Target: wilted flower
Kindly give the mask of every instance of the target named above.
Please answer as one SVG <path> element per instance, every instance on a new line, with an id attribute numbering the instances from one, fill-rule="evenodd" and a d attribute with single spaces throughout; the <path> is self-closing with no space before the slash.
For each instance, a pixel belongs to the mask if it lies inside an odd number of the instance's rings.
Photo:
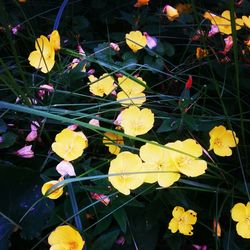
<path id="1" fill-rule="evenodd" d="M 23 27 L 19 24 L 17 25 L 11 29 L 13 35 L 17 35 L 17 32 Z"/>
<path id="2" fill-rule="evenodd" d="M 61 186 L 54 187 L 56 188 L 50 192 L 48 193 L 50 194 L 46 194 L 48 190 L 54 186 L 55 185 L 59 183 L 61 181 L 54 180 L 44 183 L 41 189 L 42 194 L 51 199 L 56 199 L 60 197 L 63 193 L 63 187 Z"/>
<path id="3" fill-rule="evenodd" d="M 141 185 L 143 184 L 144 178 L 144 174 L 141 172 L 143 171 L 142 166 L 142 162 L 139 156 L 130 152 L 125 151 L 119 154 L 118 154 L 116 158 L 110 162 L 110 166 L 108 174 L 110 175 L 109 180 L 114 187 L 120 192 L 126 195 L 130 195 L 130 190 L 133 190 L 137 188 Z"/>
<path id="4" fill-rule="evenodd" d="M 119 145 L 124 145 L 124 141 L 122 136 L 113 133 L 107 132 L 103 134 L 105 135 L 104 136 L 103 141 L 104 145 L 108 147 L 109 148 L 109 152 L 112 154 L 118 155 L 119 154 L 121 149 Z"/>
<path id="5" fill-rule="evenodd" d="M 95 192 L 90 192 L 91 198 L 95 200 L 97 200 L 104 204 L 106 207 L 110 202 L 110 201 L 109 197 L 103 194 L 93 193 Z"/>
<path id="6" fill-rule="evenodd" d="M 205 245 L 201 245 L 193 244 L 192 246 L 197 250 L 207 250 L 207 246 Z"/>
<path id="7" fill-rule="evenodd" d="M 141 49 L 143 49 L 147 44 L 147 40 L 145 35 L 144 35 L 139 31 L 131 31 L 130 33 L 126 34 L 126 41 L 127 45 L 131 48 L 134 53 Z"/>
<path id="8" fill-rule="evenodd" d="M 236 227 L 237 234 L 246 239 L 250 239 L 250 202 L 248 202 L 245 206 L 243 203 L 239 203 L 235 204 L 231 211 L 231 215 L 233 220 L 236 222 L 237 222 Z"/>
<path id="9" fill-rule="evenodd" d="M 69 162 L 64 160 L 60 162 L 56 167 L 57 172 L 62 176 L 66 176 L 67 175 L 72 176 L 76 176 L 76 175 L 73 165 Z"/>
<path id="10" fill-rule="evenodd" d="M 138 8 L 143 6 L 148 5 L 148 4 L 150 0 L 137 0 L 137 1 L 134 6 L 134 7 L 138 7 Z"/>
<path id="11" fill-rule="evenodd" d="M 202 155 L 202 147 L 198 144 L 197 144 L 195 140 L 191 139 L 186 139 L 188 140 L 182 141 L 177 140 L 177 141 L 172 143 L 168 143 L 164 146 L 171 148 L 167 150 L 169 154 L 169 166 L 173 166 L 176 168 L 183 174 L 190 177 L 196 177 L 205 173 L 205 171 L 207 168 L 207 162 L 203 160 L 198 159 L 196 159 Z M 179 151 L 181 152 L 176 152 Z"/>
<path id="12" fill-rule="evenodd" d="M 208 54 L 208 50 L 207 49 L 203 49 L 199 47 L 197 48 L 196 49 L 196 58 L 199 59 L 206 57 Z"/>
<path id="13" fill-rule="evenodd" d="M 82 250 L 84 246 L 85 242 L 82 238 L 79 232 L 72 227 L 68 225 L 62 225 L 64 226 L 59 226 L 49 235 L 48 242 L 51 245 L 50 250 Z"/>
<path id="14" fill-rule="evenodd" d="M 90 81 L 89 84 L 88 82 L 90 92 L 94 94 L 95 95 L 102 97 L 105 95 L 103 94 L 107 95 L 111 93 L 114 89 L 114 80 L 111 76 L 106 73 L 99 77 L 99 81 L 95 76 L 91 75 L 88 77 Z"/>
<path id="15" fill-rule="evenodd" d="M 217 221 L 214 217 L 213 224 L 213 229 L 214 233 L 218 236 L 216 237 L 221 237 L 221 229 L 219 221 Z"/>
<path id="16" fill-rule="evenodd" d="M 169 21 L 173 21 L 179 17 L 179 13 L 178 13 L 177 9 L 176 9 L 169 5 L 165 5 L 162 12 L 165 13 Z"/>
<path id="17" fill-rule="evenodd" d="M 175 182 L 179 180 L 180 176 L 179 170 L 174 166 L 169 164 L 169 158 L 168 151 L 160 145 L 155 145 L 151 143 L 147 143 L 141 147 L 140 150 L 140 156 L 143 161 L 144 161 L 143 166 L 143 171 L 148 172 L 152 171 L 152 173 L 145 173 L 145 177 L 144 182 L 151 183 L 158 181 L 159 185 L 163 187 L 169 187 Z"/>
<path id="18" fill-rule="evenodd" d="M 115 241 L 117 245 L 121 245 L 120 246 L 124 245 L 125 241 L 125 238 L 122 234 L 121 237 L 120 235 L 116 241 Z"/>
<path id="19" fill-rule="evenodd" d="M 232 150 L 229 148 L 232 147 L 236 147 L 237 143 L 238 145 L 239 140 L 236 136 L 235 132 L 230 130 L 226 130 L 226 129 L 224 126 L 220 125 L 221 126 L 216 126 L 209 132 L 210 140 L 210 146 L 208 150 L 208 151 L 213 150 L 216 155 L 223 156 L 231 156 L 232 154 Z"/>
<path id="20" fill-rule="evenodd" d="M 130 107 L 122 111 L 122 115 L 121 126 L 123 127 L 124 131 L 125 134 L 133 136 L 141 135 L 146 133 L 153 127 L 154 121 L 154 115 L 150 109 L 146 108 L 145 108 L 141 110 L 137 107 L 135 106 L 130 106 Z"/>
<path id="21" fill-rule="evenodd" d="M 208 34 L 208 37 L 211 37 L 220 32 L 218 26 L 213 24 L 212 24 Z"/>
<path id="22" fill-rule="evenodd" d="M 190 4 L 186 4 L 178 3 L 175 7 L 179 14 L 186 13 L 190 13 L 192 10 L 192 5 Z"/>
<path id="23" fill-rule="evenodd" d="M 197 214 L 195 211 L 191 210 L 189 210 L 185 211 L 183 207 L 179 206 L 177 206 L 173 209 L 172 213 L 173 217 L 169 223 L 168 229 L 170 229 L 172 233 L 176 233 L 179 230 L 180 233 L 188 236 L 192 236 L 193 234 L 192 229 L 193 231 L 193 226 L 197 221 Z"/>
<path id="24" fill-rule="evenodd" d="M 63 129 L 60 133 L 56 135 L 55 140 L 55 141 L 52 145 L 52 150 L 58 155 L 62 158 L 67 161 L 71 161 L 76 159 L 80 157 L 82 154 L 84 150 L 88 145 L 88 143 L 87 139 L 83 133 L 81 132 L 76 132 L 66 128 L 67 129 Z"/>
<path id="25" fill-rule="evenodd" d="M 20 149 L 16 151 L 16 155 L 17 155 L 23 158 L 32 158 L 34 157 L 34 153 L 32 149 L 32 145 L 28 145 L 30 146 L 25 146 Z"/>

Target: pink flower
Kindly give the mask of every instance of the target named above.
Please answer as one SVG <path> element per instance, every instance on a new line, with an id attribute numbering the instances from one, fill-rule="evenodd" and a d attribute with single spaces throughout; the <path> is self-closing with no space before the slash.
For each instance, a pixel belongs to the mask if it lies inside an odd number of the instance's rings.
<path id="1" fill-rule="evenodd" d="M 100 127 L 100 123 L 98 119 L 94 119 L 94 118 L 90 120 L 89 123 L 91 125 Z M 96 116 L 99 117 L 99 115 Z"/>
<path id="2" fill-rule="evenodd" d="M 78 125 L 76 124 L 72 124 L 74 125 L 69 125 L 67 128 L 73 131 L 77 129 L 78 127 Z"/>
<path id="3" fill-rule="evenodd" d="M 208 37 L 211 37 L 220 32 L 218 26 L 213 24 L 213 26 L 212 24 L 209 32 L 208 34 Z"/>
<path id="4" fill-rule="evenodd" d="M 26 142 L 30 142 L 36 140 L 37 136 L 38 138 L 38 133 L 37 131 L 40 126 L 38 123 L 39 122 L 33 121 L 32 120 L 31 127 L 31 131 L 27 136 L 25 140 Z"/>
<path id="5" fill-rule="evenodd" d="M 192 246 L 197 250 L 207 250 L 207 246 L 205 245 L 201 245 L 193 244 Z"/>
<path id="6" fill-rule="evenodd" d="M 95 69 L 90 69 L 90 71 L 89 69 L 87 73 L 89 77 L 89 75 L 94 75 L 95 73 Z"/>
<path id="7" fill-rule="evenodd" d="M 12 33 L 15 35 L 17 35 L 17 32 L 21 29 L 21 25 L 19 24 L 17 25 L 11 29 Z"/>
<path id="8" fill-rule="evenodd" d="M 120 113 L 117 117 L 115 121 L 112 123 L 115 125 L 120 126 L 121 124 L 122 117 L 121 112 Z"/>
<path id="9" fill-rule="evenodd" d="M 68 175 L 71 176 L 76 176 L 75 171 L 73 165 L 69 162 L 64 160 L 60 162 L 56 167 L 57 172 L 62 176 Z"/>
<path id="10" fill-rule="evenodd" d="M 97 200 L 101 202 L 105 205 L 107 206 L 110 202 L 109 196 L 108 198 L 107 196 L 103 194 L 93 193 L 95 192 L 90 192 L 91 198 L 95 200 Z"/>
<path id="11" fill-rule="evenodd" d="M 224 39 L 225 43 L 225 46 L 223 51 L 219 51 L 223 54 L 226 55 L 231 49 L 233 45 L 233 37 L 230 35 Z"/>
<path id="12" fill-rule="evenodd" d="M 28 145 L 30 146 L 25 146 L 20 149 L 16 151 L 16 155 L 17 155 L 24 158 L 30 158 L 34 157 L 34 152 L 32 150 L 32 145 Z"/>
<path id="13" fill-rule="evenodd" d="M 120 246 L 124 245 L 125 241 L 125 237 L 122 235 L 118 237 L 116 241 L 117 246 L 118 245 L 122 245 Z"/>
<path id="14" fill-rule="evenodd" d="M 157 46 L 157 39 L 156 38 L 149 35 L 148 34 L 147 32 L 142 33 L 146 36 L 147 42 L 147 46 L 151 49 L 152 49 Z"/>
<path id="15" fill-rule="evenodd" d="M 45 85 L 40 85 L 38 92 L 38 95 L 42 101 L 44 97 L 47 91 L 48 94 L 49 93 L 50 93 L 54 92 L 54 88 L 52 84 L 43 84 Z"/>
<path id="16" fill-rule="evenodd" d="M 119 52 L 120 50 L 120 48 L 118 44 L 114 43 L 111 42 L 110 45 L 110 49 L 111 47 L 114 51 Z"/>
<path id="17" fill-rule="evenodd" d="M 0 136 L 0 142 L 1 144 L 4 140 L 3 136 Z"/>

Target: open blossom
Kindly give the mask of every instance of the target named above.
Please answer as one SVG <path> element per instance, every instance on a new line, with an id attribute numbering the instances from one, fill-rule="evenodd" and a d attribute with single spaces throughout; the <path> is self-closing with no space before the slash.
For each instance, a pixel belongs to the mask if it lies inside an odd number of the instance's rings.
<path id="1" fill-rule="evenodd" d="M 67 175 L 72 176 L 76 176 L 76 175 L 73 165 L 69 162 L 64 160 L 60 162 L 56 167 L 57 172 L 62 176 L 66 176 Z"/>
<path id="2" fill-rule="evenodd" d="M 62 158 L 67 161 L 71 161 L 76 159 L 80 157 L 82 154 L 84 150 L 88 145 L 88 143 L 87 139 L 83 133 L 81 132 L 76 132 L 66 128 L 56 135 L 55 140 L 55 141 L 52 145 L 52 149 L 56 154 Z"/>
<path id="3" fill-rule="evenodd" d="M 207 162 L 203 160 L 197 158 L 201 156 L 202 154 L 202 147 L 198 144 L 197 144 L 195 140 L 191 139 L 186 139 L 188 140 L 182 141 L 177 140 L 176 142 L 171 143 L 167 143 L 165 146 L 169 147 L 171 149 L 167 149 L 169 154 L 169 165 L 177 168 L 179 172 L 186 175 L 187 176 L 192 177 L 196 177 L 205 173 L 205 171 L 207 168 Z M 179 151 L 181 152 L 177 152 L 177 150 Z"/>
<path id="4" fill-rule="evenodd" d="M 82 250 L 84 246 L 85 242 L 82 238 L 79 232 L 72 227 L 68 225 L 62 225 L 64 226 L 59 226 L 49 235 L 48 240 L 49 245 L 51 245 L 50 250 Z"/>
<path id="5" fill-rule="evenodd" d="M 131 31 L 130 33 L 126 34 L 126 44 L 131 48 L 134 53 L 141 49 L 142 49 L 147 45 L 147 41 L 146 36 L 141 33 L 140 31 Z"/>
<path id="6" fill-rule="evenodd" d="M 121 147 L 118 145 L 124 145 L 124 141 L 122 136 L 113 133 L 107 132 L 104 134 L 103 141 L 104 145 L 108 147 L 109 148 L 109 152 L 112 154 L 118 155 L 120 153 Z"/>
<path id="7" fill-rule="evenodd" d="M 213 24 L 212 24 L 210 29 L 208 33 L 208 37 L 211 37 L 220 32 L 218 26 Z"/>
<path id="8" fill-rule="evenodd" d="M 34 121 L 32 121 L 31 124 L 31 131 L 27 136 L 25 140 L 25 141 L 30 142 L 36 140 L 37 136 L 38 138 L 38 133 L 37 131 L 40 126 L 38 122 Z"/>
<path id="9" fill-rule="evenodd" d="M 28 60 L 29 60 L 30 65 L 40 70 L 44 73 L 48 73 L 53 67 L 55 63 L 55 50 L 59 49 L 60 47 L 60 37 L 58 31 L 53 31 L 51 35 L 52 39 L 49 42 L 48 38 L 42 35 L 36 40 L 35 45 L 36 50 L 30 53 Z"/>
<path id="10" fill-rule="evenodd" d="M 246 239 L 250 239 L 250 201 L 245 205 L 242 203 L 238 203 L 234 205 L 231 211 L 231 215 L 233 220 L 236 222 L 237 222 L 236 227 L 237 234 Z"/>
<path id="11" fill-rule="evenodd" d="M 143 184 L 144 178 L 143 170 L 142 166 L 142 162 L 139 156 L 130 152 L 125 151 L 119 154 L 118 154 L 116 158 L 110 162 L 110 166 L 108 174 L 110 175 L 109 180 L 114 187 L 120 192 L 126 195 L 130 195 L 130 190 L 133 190 L 137 188 Z"/>
<path id="12" fill-rule="evenodd" d="M 140 7 L 147 5 L 148 5 L 148 4 L 150 0 L 137 0 L 137 1 L 134 6 L 135 7 L 139 8 Z"/>
<path id="13" fill-rule="evenodd" d="M 162 12 L 165 13 L 169 21 L 173 21 L 179 17 L 179 12 L 177 11 L 178 10 L 169 5 L 167 5 L 165 6 L 164 7 Z"/>
<path id="14" fill-rule="evenodd" d="M 141 135 L 146 133 L 153 127 L 154 121 L 154 115 L 150 109 L 146 108 L 145 108 L 141 110 L 137 107 L 135 106 L 130 106 L 130 107 L 122 111 L 122 115 L 121 126 L 123 127 L 124 131 L 125 134 L 133 136 Z"/>
<path id="15" fill-rule="evenodd" d="M 168 229 L 170 229 L 172 233 L 176 233 L 179 230 L 180 233 L 188 236 L 192 236 L 193 234 L 193 226 L 197 221 L 197 214 L 195 211 L 191 210 L 189 210 L 185 211 L 183 207 L 179 206 L 177 206 L 173 209 L 172 213 L 173 217 L 169 223 Z"/>
<path id="16" fill-rule="evenodd" d="M 210 140 L 210 146 L 208 150 L 214 150 L 214 152 L 216 155 L 223 156 L 231 156 L 232 154 L 232 150 L 229 148 L 233 147 L 236 147 L 237 143 L 238 145 L 239 140 L 236 136 L 235 132 L 230 130 L 226 130 L 226 129 L 224 126 L 220 125 L 221 126 L 216 126 L 209 132 Z"/>
<path id="17" fill-rule="evenodd" d="M 32 158 L 34 157 L 34 153 L 32 149 L 32 145 L 28 145 L 30 146 L 25 146 L 20 149 L 16 151 L 16 155 L 17 155 L 23 158 Z"/>
<path id="18" fill-rule="evenodd" d="M 225 38 L 224 37 L 225 46 L 223 52 L 222 50 L 222 54 L 226 55 L 231 49 L 233 46 L 233 38 L 231 35 L 229 36 Z"/>
<path id="19" fill-rule="evenodd" d="M 53 180 L 51 181 L 47 181 L 49 182 L 44 183 L 41 189 L 42 194 L 49 198 L 50 199 L 56 199 L 60 197 L 63 193 L 63 187 L 59 186 L 55 187 L 56 188 L 47 194 L 48 190 L 54 186 L 55 185 L 59 183 L 61 181 Z"/>
<path id="20" fill-rule="evenodd" d="M 145 173 L 145 177 L 144 182 L 151 183 L 158 181 L 159 185 L 163 187 L 169 187 L 175 182 L 179 180 L 180 176 L 179 170 L 173 165 L 169 165 L 169 158 L 168 151 L 160 145 L 154 142 L 154 144 L 150 143 L 147 143 L 140 148 L 140 156 L 143 161 L 144 161 L 143 166 L 144 172 L 148 172 L 152 171 L 152 173 Z"/>
<path id="21" fill-rule="evenodd" d="M 111 76 L 106 73 L 99 77 L 99 79 L 92 75 L 91 75 L 88 77 L 90 81 L 89 84 L 88 82 L 90 92 L 97 96 L 103 97 L 105 93 L 105 95 L 107 95 L 111 93 L 114 89 L 114 80 Z"/>

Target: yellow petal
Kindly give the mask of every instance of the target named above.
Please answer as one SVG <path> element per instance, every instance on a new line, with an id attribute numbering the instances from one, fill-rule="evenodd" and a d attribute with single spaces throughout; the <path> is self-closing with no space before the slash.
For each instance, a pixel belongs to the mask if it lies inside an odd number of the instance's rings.
<path id="1" fill-rule="evenodd" d="M 141 146 L 140 151 L 140 156 L 143 161 L 151 163 L 166 162 L 168 157 L 166 149 L 164 149 L 161 145 L 157 143 L 152 141 L 155 144 L 149 143 L 144 144 L 146 145 Z"/>
<path id="2" fill-rule="evenodd" d="M 179 231 L 180 233 L 185 235 L 188 236 L 192 236 L 193 234 L 192 229 L 193 231 L 193 226 L 189 224 L 179 223 Z"/>
<path id="3" fill-rule="evenodd" d="M 236 147 L 237 143 L 238 145 L 239 140 L 236 136 L 235 132 L 231 131 L 232 130 L 228 130 L 224 133 L 223 138 L 221 138 L 223 144 L 229 147 Z"/>
<path id="4" fill-rule="evenodd" d="M 149 183 L 153 183 L 157 181 L 158 179 L 158 175 L 157 173 L 158 169 L 156 164 L 150 163 L 144 163 L 142 164 L 143 170 L 143 171 L 148 172 L 153 171 L 151 172 L 155 171 L 155 173 L 145 173 L 145 175 L 144 182 Z"/>
<path id="5" fill-rule="evenodd" d="M 135 77 L 139 82 L 139 83 L 134 80 L 129 78 L 125 76 L 123 76 L 118 78 L 119 87 L 127 94 L 130 95 L 132 93 L 140 93 L 144 91 L 145 90 L 146 82 L 140 77 Z"/>
<path id="6" fill-rule="evenodd" d="M 60 36 L 58 31 L 56 30 L 55 30 L 51 33 L 50 38 L 50 42 L 52 46 L 54 49 L 55 50 L 57 51 L 58 50 L 61 48 L 60 43 Z"/>
<path id="7" fill-rule="evenodd" d="M 196 177 L 201 175 L 205 173 L 205 171 L 207 168 L 207 162 L 203 160 L 194 160 L 189 157 L 189 160 L 188 160 L 182 164 L 177 166 L 178 170 L 183 174 L 184 174 L 189 177 Z"/>
<path id="8" fill-rule="evenodd" d="M 128 95 L 124 92 L 122 91 L 117 94 L 117 98 L 116 100 L 123 106 L 136 105 L 138 107 L 139 107 L 146 101 L 146 97 L 144 93 L 131 93 Z"/>
<path id="9" fill-rule="evenodd" d="M 242 19 L 246 27 L 250 28 L 250 15 L 249 17 L 245 16 L 242 16 Z"/>
<path id="10" fill-rule="evenodd" d="M 209 136 L 213 138 L 219 137 L 223 135 L 226 131 L 226 128 L 224 126 L 220 125 L 221 126 L 216 126 L 209 132 Z"/>
<path id="11" fill-rule="evenodd" d="M 185 213 L 184 218 L 185 218 L 185 222 L 189 224 L 194 225 L 197 221 L 197 213 L 195 211 L 191 210 L 187 210 Z"/>
<path id="12" fill-rule="evenodd" d="M 48 198 L 52 199 L 56 199 L 60 197 L 63 193 L 63 187 L 56 187 L 53 192 L 51 190 L 50 194 L 46 194 L 48 190 L 54 186 L 55 185 L 59 183 L 58 181 L 50 181 L 45 183 L 44 183 L 41 190 L 42 194 L 47 196 Z"/>
<path id="13" fill-rule="evenodd" d="M 250 239 L 250 223 L 248 222 L 242 221 L 241 223 L 241 221 L 237 223 L 236 228 L 237 234 L 246 239 Z"/>
<path id="14" fill-rule="evenodd" d="M 170 222 L 169 223 L 168 229 L 170 229 L 172 233 L 176 233 L 177 232 L 179 228 L 179 224 L 177 219 L 176 218 L 172 218 Z"/>
<path id="15" fill-rule="evenodd" d="M 231 215 L 233 220 L 237 222 L 245 220 L 246 216 L 247 216 L 247 212 L 246 207 L 243 203 L 238 203 L 236 204 L 235 204 L 233 208 L 231 210 Z"/>
<path id="16" fill-rule="evenodd" d="M 126 34 L 126 44 L 131 48 L 134 53 L 141 49 L 147 45 L 147 40 L 145 35 L 141 35 L 143 34 L 139 31 L 131 31 L 130 33 Z"/>
<path id="17" fill-rule="evenodd" d="M 224 145 L 219 146 L 215 144 L 213 148 L 214 152 L 216 155 L 224 157 L 225 156 L 230 156 L 232 155 L 232 151 L 228 146 Z"/>
<path id="18" fill-rule="evenodd" d="M 173 210 L 172 213 L 173 217 L 177 219 L 179 219 L 183 216 L 185 212 L 184 208 L 180 206 L 176 206 Z"/>

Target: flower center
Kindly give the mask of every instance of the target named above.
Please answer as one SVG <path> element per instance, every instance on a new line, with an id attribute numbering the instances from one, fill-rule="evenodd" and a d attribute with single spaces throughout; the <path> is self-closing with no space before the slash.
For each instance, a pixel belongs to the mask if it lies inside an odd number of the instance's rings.
<path id="1" fill-rule="evenodd" d="M 72 250 L 76 250 L 78 247 L 78 243 L 74 241 L 73 241 L 69 242 L 69 244 L 70 248 L 68 249 Z"/>
<path id="2" fill-rule="evenodd" d="M 220 139 L 219 138 L 215 138 L 214 143 L 216 145 L 220 147 L 221 145 L 222 147 L 222 143 Z"/>

